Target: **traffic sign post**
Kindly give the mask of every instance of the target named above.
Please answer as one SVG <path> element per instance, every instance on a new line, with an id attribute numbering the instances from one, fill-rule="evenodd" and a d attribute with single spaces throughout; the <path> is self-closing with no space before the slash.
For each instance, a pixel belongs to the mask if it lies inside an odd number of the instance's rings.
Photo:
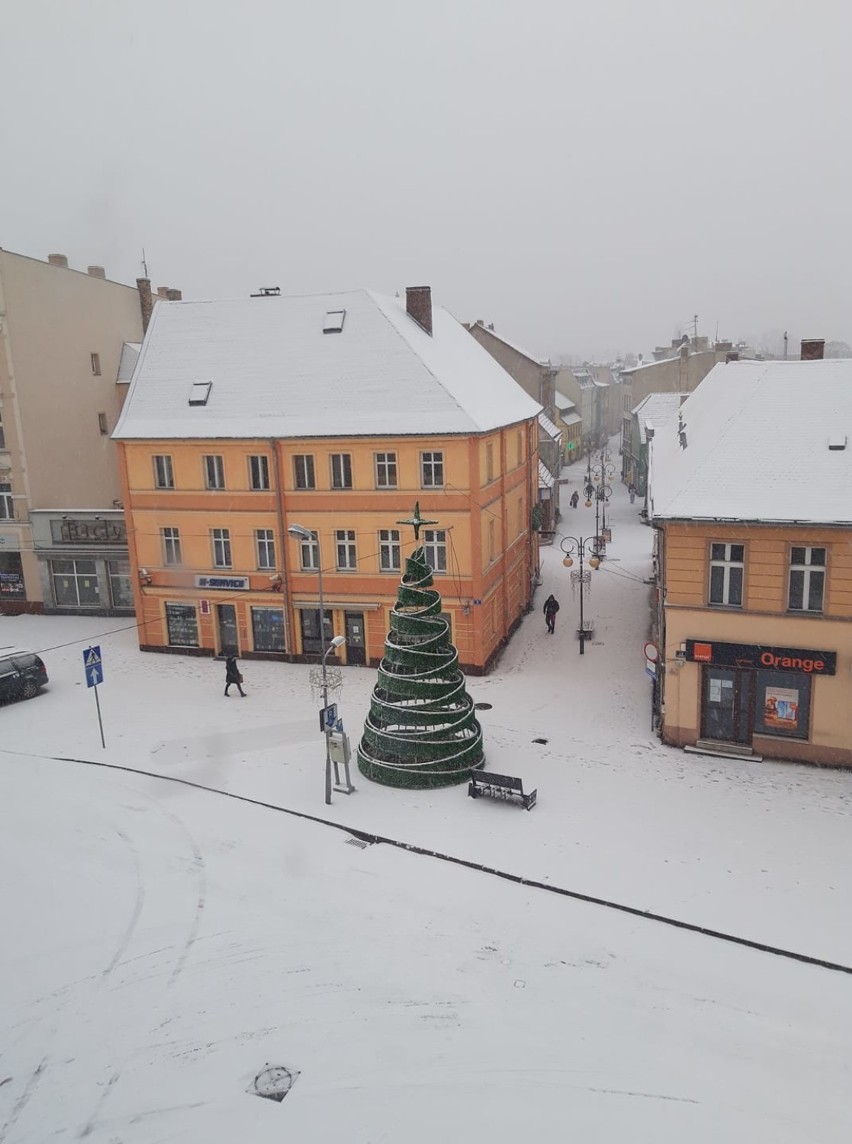
<path id="1" fill-rule="evenodd" d="M 98 694 L 98 685 L 103 682 L 104 672 L 100 646 L 96 644 L 83 651 L 84 669 L 88 688 L 94 688 L 98 721 L 102 746 L 105 750 L 105 742 L 103 726 Z"/>
<path id="2" fill-rule="evenodd" d="M 321 733 L 328 733 L 334 730 L 338 720 L 337 709 L 337 704 L 329 704 L 328 706 L 321 708 L 319 712 Z"/>

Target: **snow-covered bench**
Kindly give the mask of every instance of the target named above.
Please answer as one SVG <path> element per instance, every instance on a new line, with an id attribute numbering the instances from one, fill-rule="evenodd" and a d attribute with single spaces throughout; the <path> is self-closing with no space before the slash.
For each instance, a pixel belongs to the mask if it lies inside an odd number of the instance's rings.
<path id="1" fill-rule="evenodd" d="M 577 632 L 578 639 L 582 636 L 585 639 L 589 639 L 594 633 L 594 628 L 595 624 L 594 620 L 587 619 L 583 621 L 582 629 L 578 625 Z"/>
<path id="2" fill-rule="evenodd" d="M 468 791 L 469 797 L 477 798 L 481 795 L 485 795 L 506 800 L 518 800 L 528 810 L 534 806 L 537 798 L 537 789 L 529 794 L 524 794 L 522 779 L 489 772 L 477 772 L 471 774 Z"/>

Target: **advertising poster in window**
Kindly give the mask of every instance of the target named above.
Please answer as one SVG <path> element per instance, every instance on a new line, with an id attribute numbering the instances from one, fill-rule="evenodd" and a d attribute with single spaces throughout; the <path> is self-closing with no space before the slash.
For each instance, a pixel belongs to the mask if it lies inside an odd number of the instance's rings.
<path id="1" fill-rule="evenodd" d="M 795 734 L 800 731 L 800 699 L 798 689 L 773 686 L 766 686 L 765 691 L 763 723 L 767 730 L 772 730 Z"/>

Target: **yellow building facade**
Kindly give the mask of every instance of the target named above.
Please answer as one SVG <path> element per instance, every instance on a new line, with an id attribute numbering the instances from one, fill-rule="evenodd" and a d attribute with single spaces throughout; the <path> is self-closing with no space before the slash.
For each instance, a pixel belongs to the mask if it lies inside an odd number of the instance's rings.
<path id="1" fill-rule="evenodd" d="M 148 650 L 313 660 L 320 652 L 318 573 L 322 569 L 326 634 L 347 637 L 339 658 L 349 664 L 379 663 L 406 556 L 415 548 L 412 527 L 403 523 L 419 501 L 422 516 L 434 521 L 420 533 L 464 669 L 484 672 L 529 607 L 538 559 L 537 538 L 530 525 L 537 470 L 537 421 L 531 420 L 482 435 L 425 437 L 118 441 L 141 647 Z M 316 534 L 311 544 L 287 532 L 293 524 Z"/>

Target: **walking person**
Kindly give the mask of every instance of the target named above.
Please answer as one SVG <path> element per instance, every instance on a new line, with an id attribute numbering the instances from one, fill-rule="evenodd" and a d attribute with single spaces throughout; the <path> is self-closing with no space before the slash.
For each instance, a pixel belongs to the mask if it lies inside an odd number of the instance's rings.
<path id="1" fill-rule="evenodd" d="M 572 509 L 576 509 L 579 501 L 579 493 L 575 490 L 569 500 Z"/>
<path id="2" fill-rule="evenodd" d="M 229 689 L 231 685 L 236 684 L 241 697 L 245 697 L 245 693 L 242 688 L 243 677 L 239 670 L 237 663 L 236 656 L 231 655 L 226 658 L 225 696 L 229 696 Z"/>
<path id="3" fill-rule="evenodd" d="M 547 626 L 548 634 L 554 634 L 556 615 L 560 608 L 560 605 L 552 593 L 547 599 L 544 604 L 543 610 Z"/>
<path id="4" fill-rule="evenodd" d="M 636 491 L 635 485 L 630 484 L 628 490 L 630 502 L 632 505 L 635 501 Z"/>

